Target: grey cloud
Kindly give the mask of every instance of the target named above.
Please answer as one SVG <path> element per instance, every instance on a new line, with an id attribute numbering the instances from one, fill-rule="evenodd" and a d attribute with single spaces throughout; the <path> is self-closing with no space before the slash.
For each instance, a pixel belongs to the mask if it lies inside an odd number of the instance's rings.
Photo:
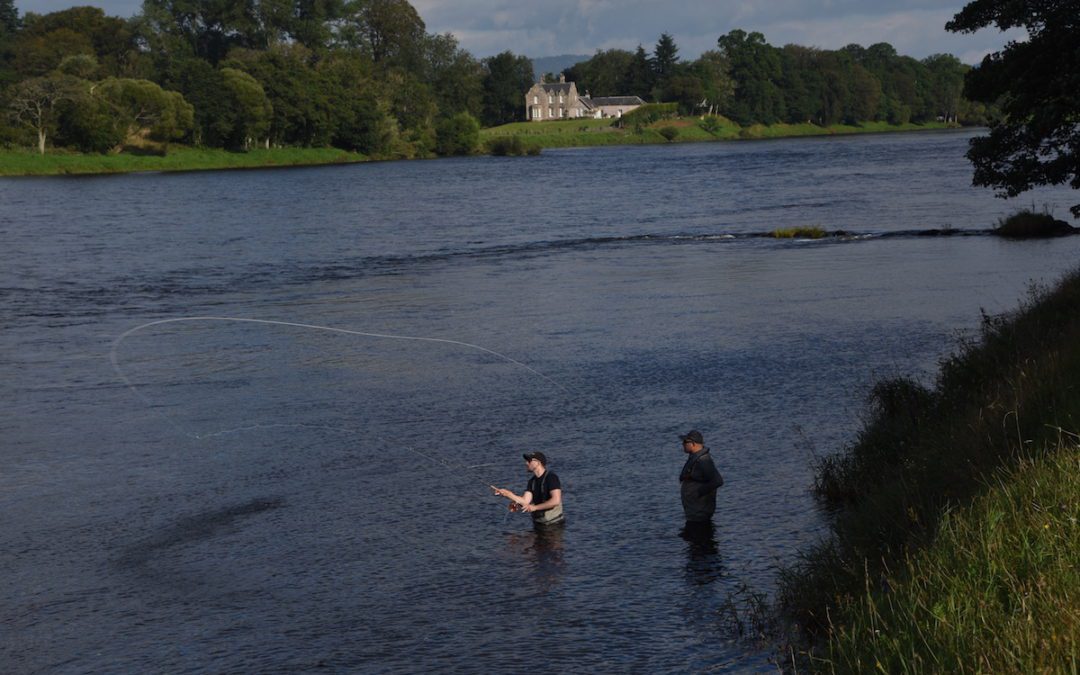
<path id="1" fill-rule="evenodd" d="M 480 58 L 507 50 L 534 57 L 567 53 L 591 54 L 599 49 L 618 48 L 633 50 L 639 43 L 650 50 L 663 31 L 673 35 L 683 57 L 692 59 L 705 50 L 715 48 L 717 38 L 735 28 L 760 32 L 774 45 L 793 43 L 832 49 L 851 43 L 891 42 L 899 52 L 920 58 L 936 52 L 950 52 L 971 63 L 1021 34 L 1002 35 L 989 29 L 972 35 L 947 34 L 943 26 L 965 3 L 961 0 L 909 0 L 889 3 L 882 0 L 769 0 L 666 2 L 655 0 L 546 0 L 541 3 L 522 3 L 518 0 L 411 0 L 432 33 L 453 32 L 463 47 Z M 68 0 L 25 0 L 18 4 L 20 11 L 51 12 L 78 4 Z M 130 16 L 139 10 L 140 0 L 107 0 L 99 4 L 111 15 Z"/>

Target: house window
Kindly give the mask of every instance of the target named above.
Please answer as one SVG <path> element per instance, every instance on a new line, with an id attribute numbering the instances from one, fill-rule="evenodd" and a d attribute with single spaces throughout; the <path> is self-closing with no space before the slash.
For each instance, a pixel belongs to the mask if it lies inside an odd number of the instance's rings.
<path id="1" fill-rule="evenodd" d="M 560 94 L 559 97 L 559 102 L 561 105 L 564 101 L 564 98 L 562 94 Z"/>
<path id="2" fill-rule="evenodd" d="M 538 98 L 540 98 L 536 95 L 534 95 L 533 98 L 533 103 L 534 105 L 538 104 Z"/>
<path id="3" fill-rule="evenodd" d="M 549 94 L 548 97 L 548 103 L 551 104 L 553 103 L 554 99 L 553 95 Z"/>
<path id="4" fill-rule="evenodd" d="M 550 107 L 549 108 L 549 118 L 552 118 L 556 117 L 555 110 L 556 109 L 552 106 Z"/>

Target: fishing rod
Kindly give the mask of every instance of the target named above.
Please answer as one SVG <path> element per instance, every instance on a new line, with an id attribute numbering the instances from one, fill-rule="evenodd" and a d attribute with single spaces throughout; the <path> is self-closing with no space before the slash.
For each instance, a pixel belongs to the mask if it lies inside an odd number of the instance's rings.
<path id="1" fill-rule="evenodd" d="M 282 326 L 372 338 L 446 344 L 463 347 L 479 351 L 520 367 L 538 376 L 566 393 L 573 395 L 571 391 L 548 376 L 517 360 L 491 349 L 475 344 L 449 339 L 376 333 L 287 321 L 210 315 L 155 320 L 138 325 L 122 333 L 113 341 L 110 352 L 110 360 L 114 370 L 126 387 L 149 407 L 160 415 L 182 435 L 200 440 L 217 436 L 263 428 L 286 427 L 321 429 L 360 436 L 360 431 L 345 428 L 295 423 L 258 424 L 206 434 L 192 434 L 183 429 L 169 416 L 156 410 L 156 406 L 131 380 L 121 366 L 118 356 L 119 348 L 127 338 L 145 329 L 166 324 L 196 322 L 230 322 Z M 462 472 L 472 481 L 482 483 L 487 489 L 496 489 L 492 483 L 463 463 L 451 463 L 442 457 L 424 452 L 403 442 L 402 447 L 432 462 L 438 463 L 452 470 Z M 365 432 L 384 443 L 391 444 L 386 438 Z"/>

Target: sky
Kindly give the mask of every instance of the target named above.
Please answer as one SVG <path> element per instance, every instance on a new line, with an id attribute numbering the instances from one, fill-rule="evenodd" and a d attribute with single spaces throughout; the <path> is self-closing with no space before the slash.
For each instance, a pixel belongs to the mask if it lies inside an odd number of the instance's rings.
<path id="1" fill-rule="evenodd" d="M 768 43 L 778 47 L 790 43 L 833 50 L 855 42 L 864 46 L 880 42 L 890 42 L 900 54 L 921 58 L 937 53 L 951 53 L 966 63 L 977 64 L 987 53 L 1000 50 L 1009 39 L 1023 39 L 1023 31 L 1000 32 L 991 27 L 970 35 L 948 33 L 943 25 L 966 4 L 963 0 L 593 0 L 539 0 L 531 3 L 520 0 L 411 0 L 430 33 L 453 33 L 462 47 L 481 59 L 507 50 L 533 58 L 570 54 L 591 55 L 597 51 L 615 48 L 633 50 L 640 44 L 650 53 L 661 33 L 672 34 L 682 58 L 690 60 L 715 47 L 717 38 L 736 28 L 763 33 Z M 109 15 L 128 17 L 139 11 L 141 0 L 14 0 L 20 12 L 48 13 L 84 3 L 101 7 Z"/>

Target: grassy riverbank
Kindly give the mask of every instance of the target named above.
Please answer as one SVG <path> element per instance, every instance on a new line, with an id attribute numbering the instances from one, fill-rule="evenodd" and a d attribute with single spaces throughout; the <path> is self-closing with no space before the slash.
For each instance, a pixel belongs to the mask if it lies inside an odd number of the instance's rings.
<path id="1" fill-rule="evenodd" d="M 882 122 L 822 127 L 810 124 L 783 124 L 743 127 L 718 116 L 711 125 L 698 118 L 681 118 L 663 121 L 639 128 L 620 128 L 612 126 L 611 120 L 575 120 L 548 122 L 521 122 L 480 130 L 481 150 L 491 151 L 490 141 L 518 139 L 522 148 L 553 148 L 756 139 L 945 129 L 951 127 L 943 123 L 892 125 Z M 371 159 L 360 154 L 332 148 L 276 148 L 238 152 L 173 145 L 165 155 L 148 152 L 123 152 L 115 154 L 85 154 L 61 150 L 52 150 L 44 155 L 28 150 L 0 150 L 0 176 L 37 176 L 122 173 L 152 171 L 180 171 L 302 166 L 359 162 Z"/>
<path id="2" fill-rule="evenodd" d="M 831 537 L 783 574 L 781 596 L 784 607 L 816 641 L 808 660 L 812 669 L 827 672 L 1077 672 L 1080 641 L 1080 445 L 1080 272 L 1068 277 L 1052 290 L 1037 293 L 1015 314 L 985 320 L 981 339 L 944 363 L 934 390 L 906 380 L 890 380 L 875 387 L 872 416 L 853 447 L 819 462 L 817 490 L 837 508 Z"/>
<path id="3" fill-rule="evenodd" d="M 823 127 L 812 124 L 780 124 L 743 127 L 723 117 L 715 117 L 713 123 L 694 117 L 660 121 L 640 128 L 613 126 L 610 119 L 600 120 L 590 119 L 543 122 L 519 122 L 481 130 L 481 140 L 512 136 L 520 137 L 526 142 L 546 148 L 650 144 L 669 142 L 661 130 L 671 128 L 677 132 L 671 142 L 694 142 L 856 134 L 949 129 L 955 126 L 941 123 L 891 125 L 885 122 L 869 122 L 858 125 L 832 125 Z"/>
<path id="4" fill-rule="evenodd" d="M 43 155 L 27 151 L 0 151 L 0 176 L 33 176 L 122 173 L 149 171 L 180 171 L 318 165 L 365 161 L 365 156 L 331 148 L 287 148 L 265 149 L 242 152 L 174 146 L 165 155 L 124 153 L 110 155 L 52 152 Z"/>

